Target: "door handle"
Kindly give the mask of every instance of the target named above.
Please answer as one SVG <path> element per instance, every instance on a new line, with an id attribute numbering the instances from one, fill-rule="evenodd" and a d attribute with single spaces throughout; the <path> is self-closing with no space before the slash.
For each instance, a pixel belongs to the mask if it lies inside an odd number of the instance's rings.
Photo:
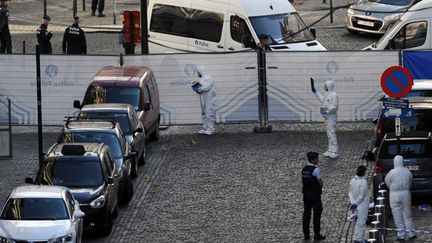
<path id="1" fill-rule="evenodd" d="M 232 47 L 228 48 L 228 49 L 232 51 L 236 50 Z"/>
<path id="2" fill-rule="evenodd" d="M 222 49 L 224 47 L 221 45 L 217 45 L 217 47 Z"/>

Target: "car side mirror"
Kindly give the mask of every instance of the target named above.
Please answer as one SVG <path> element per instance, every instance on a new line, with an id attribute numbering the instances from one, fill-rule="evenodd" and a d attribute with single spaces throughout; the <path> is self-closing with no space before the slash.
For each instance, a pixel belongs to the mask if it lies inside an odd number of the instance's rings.
<path id="1" fill-rule="evenodd" d="M 316 29 L 315 28 L 311 28 L 310 30 L 315 40 L 316 36 Z"/>
<path id="2" fill-rule="evenodd" d="M 362 159 L 364 159 L 368 161 L 375 161 L 375 156 L 373 152 L 371 151 L 365 151 L 364 156 L 363 154 Z"/>
<path id="3" fill-rule="evenodd" d="M 83 218 L 85 215 L 85 213 L 81 211 L 75 211 L 74 214 L 74 218 L 78 218 L 76 219 Z"/>
<path id="4" fill-rule="evenodd" d="M 145 111 L 149 111 L 151 108 L 151 104 L 149 103 L 145 103 L 144 110 Z"/>
<path id="5" fill-rule="evenodd" d="M 384 95 L 380 95 L 377 97 L 377 101 L 383 101 L 385 96 Z"/>
<path id="6" fill-rule="evenodd" d="M 134 151 L 132 151 L 128 153 L 124 158 L 125 160 L 126 158 L 126 160 L 131 158 L 136 157 L 137 153 Z"/>
<path id="7" fill-rule="evenodd" d="M 81 105 L 79 100 L 74 100 L 73 103 L 73 107 L 79 109 L 81 109 Z"/>
<path id="8" fill-rule="evenodd" d="M 144 130 L 140 127 L 139 127 L 135 129 L 134 133 L 142 133 L 143 131 Z"/>
<path id="9" fill-rule="evenodd" d="M 374 118 L 373 120 L 372 118 L 372 123 L 376 125 L 378 122 L 378 118 Z"/>
<path id="10" fill-rule="evenodd" d="M 113 184 L 114 183 L 114 179 L 112 177 L 108 177 L 107 180 L 108 185 L 109 184 Z"/>
<path id="11" fill-rule="evenodd" d="M 34 182 L 33 178 L 29 177 L 25 178 L 25 183 L 28 184 L 34 184 Z"/>

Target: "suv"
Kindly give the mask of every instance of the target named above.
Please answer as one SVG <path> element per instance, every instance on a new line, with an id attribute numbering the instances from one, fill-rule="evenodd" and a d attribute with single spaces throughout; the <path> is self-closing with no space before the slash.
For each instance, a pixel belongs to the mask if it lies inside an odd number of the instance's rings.
<path id="1" fill-rule="evenodd" d="M 136 165 L 144 165 L 145 162 L 146 148 L 145 142 L 146 134 L 145 134 L 142 122 L 138 119 L 135 111 L 132 106 L 128 104 L 123 104 L 112 103 L 108 104 L 91 104 L 83 106 L 80 111 L 79 116 L 80 118 L 93 119 L 102 119 L 106 118 L 113 119 L 119 123 L 126 140 L 131 147 L 133 151 L 137 153 L 135 160 L 133 160 L 131 174 L 132 178 L 136 178 L 138 169 Z"/>
<path id="2" fill-rule="evenodd" d="M 81 210 L 85 213 L 84 220 L 84 230 L 100 230 L 103 235 L 109 235 L 112 229 L 113 219 L 118 215 L 118 196 L 119 182 L 116 176 L 116 166 L 114 162 L 114 158 L 109 147 L 103 144 L 89 143 L 75 144 L 54 144 L 43 157 L 43 163 L 39 168 L 35 181 L 31 178 L 26 178 L 26 182 L 41 185 L 52 185 L 68 187 L 72 193 L 75 199 L 79 202 Z"/>
<path id="3" fill-rule="evenodd" d="M 58 138 L 58 143 L 104 143 L 110 147 L 115 162 L 116 176 L 119 180 L 120 187 L 119 188 L 119 198 L 121 203 L 126 203 L 130 201 L 133 195 L 133 185 L 131 181 L 132 160 L 136 157 L 136 152 L 131 152 L 131 149 L 129 145 L 126 141 L 119 124 L 114 120 L 85 120 L 70 117 L 67 120 Z"/>
<path id="4" fill-rule="evenodd" d="M 109 103 L 125 103 L 133 106 L 144 126 L 146 132 L 151 140 L 155 140 L 159 139 L 160 107 L 158 87 L 152 70 L 146 67 L 122 67 L 106 66 L 96 73 L 86 91 L 82 104 L 77 100 L 73 102 L 74 107 L 79 109 L 84 105 L 88 104 Z"/>
<path id="5" fill-rule="evenodd" d="M 431 132 L 418 131 L 416 132 L 410 132 L 402 134 L 400 138 L 399 146 L 394 133 L 387 133 L 382 142 L 377 154 L 375 172 L 373 180 L 374 198 L 376 198 L 380 184 L 384 182 L 384 178 L 389 171 L 394 168 L 393 158 L 398 154 L 402 155 L 404 158 L 404 166 L 410 169 L 413 176 L 412 186 L 411 190 L 413 194 L 432 194 L 432 136 Z"/>

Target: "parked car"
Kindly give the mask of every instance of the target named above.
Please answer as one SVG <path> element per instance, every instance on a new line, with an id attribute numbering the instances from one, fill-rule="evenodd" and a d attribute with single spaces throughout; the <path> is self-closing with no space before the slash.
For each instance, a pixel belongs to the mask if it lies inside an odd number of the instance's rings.
<path id="1" fill-rule="evenodd" d="M 113 156 L 110 149 L 107 145 L 100 143 L 77 143 L 75 144 L 54 144 L 44 156 L 42 164 L 39 169 L 35 181 L 31 178 L 26 178 L 26 183 L 34 183 L 40 185 L 54 185 L 68 187 L 73 195 L 79 203 L 82 211 L 85 212 L 84 223 L 84 231 L 97 231 L 104 235 L 109 235 L 112 229 L 113 223 L 113 218 L 117 217 L 118 211 L 118 201 L 119 181 L 116 175 L 116 167 Z"/>
<path id="2" fill-rule="evenodd" d="M 347 12 L 345 23 L 345 26 L 348 31 L 353 33 L 360 32 L 375 34 L 384 34 L 390 26 L 396 22 L 409 8 L 421 0 L 376 0 L 374 1 L 360 1 L 357 3 L 350 6 Z"/>
<path id="3" fill-rule="evenodd" d="M 404 157 L 404 166 L 410 169 L 413 176 L 413 179 L 411 191 L 414 195 L 432 195 L 432 133 L 427 131 L 418 131 L 416 132 L 409 132 L 401 135 L 399 145 L 398 144 L 397 139 L 394 133 L 387 133 L 384 138 L 379 148 L 376 159 L 375 173 L 373 179 L 373 186 L 374 198 L 377 198 L 379 185 L 384 182 L 385 175 L 394 167 L 393 160 L 398 153 Z"/>
<path id="4" fill-rule="evenodd" d="M 135 168 L 132 164 L 137 153 L 131 151 L 131 148 L 126 141 L 119 124 L 114 120 L 103 120 L 99 121 L 93 120 L 83 120 L 79 118 L 68 118 L 68 119 L 59 135 L 57 142 L 60 143 L 104 143 L 110 147 L 115 163 L 115 172 L 120 184 L 119 193 L 120 203 L 126 203 L 130 201 L 133 195 L 133 185 L 131 181 L 132 170 Z"/>
<path id="5" fill-rule="evenodd" d="M 0 219 L 0 242 L 4 243 L 27 242 L 71 242 L 80 243 L 83 230 L 83 220 L 84 214 L 80 209 L 79 204 L 74 198 L 70 191 L 66 187 L 56 186 L 30 185 L 32 186 L 21 186 L 14 189 L 7 199 L 3 208 Z"/>
<path id="6" fill-rule="evenodd" d="M 136 113 L 132 106 L 128 104 L 107 103 L 105 104 L 91 104 L 83 106 L 80 111 L 79 116 L 88 119 L 113 119 L 120 124 L 120 126 L 127 142 L 132 148 L 132 150 L 138 154 L 132 164 L 133 168 L 131 172 L 132 178 L 136 177 L 138 170 L 137 165 L 144 165 L 145 161 L 146 151 L 146 143 L 145 145 L 146 136 L 142 122 L 138 118 Z"/>
<path id="7" fill-rule="evenodd" d="M 432 131 L 432 82 L 428 81 L 422 82 L 414 82 L 411 90 L 404 99 L 407 99 L 409 102 L 409 106 L 415 110 L 413 117 L 402 117 L 401 120 L 402 132 L 411 131 Z M 378 118 L 373 122 L 377 124 L 376 132 L 375 147 L 379 147 L 383 138 L 386 133 L 395 131 L 395 123 L 394 118 L 385 118 L 383 112 L 382 108 L 379 113 Z"/>
<path id="8" fill-rule="evenodd" d="M 74 101 L 74 107 L 79 109 L 84 105 L 88 104 L 109 103 L 125 103 L 133 106 L 144 126 L 145 132 L 149 137 L 150 141 L 159 139 L 160 108 L 159 93 L 156 79 L 151 69 L 144 67 L 121 67 L 107 66 L 98 71 L 91 81 L 89 86 L 85 94 L 82 104 L 77 100 Z"/>

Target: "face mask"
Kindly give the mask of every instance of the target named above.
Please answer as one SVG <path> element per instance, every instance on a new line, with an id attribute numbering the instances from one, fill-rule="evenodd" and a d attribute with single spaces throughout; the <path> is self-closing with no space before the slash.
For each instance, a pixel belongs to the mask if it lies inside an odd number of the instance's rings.
<path id="1" fill-rule="evenodd" d="M 327 91 L 328 93 L 328 89 L 326 85 L 324 87 L 325 91 Z"/>

